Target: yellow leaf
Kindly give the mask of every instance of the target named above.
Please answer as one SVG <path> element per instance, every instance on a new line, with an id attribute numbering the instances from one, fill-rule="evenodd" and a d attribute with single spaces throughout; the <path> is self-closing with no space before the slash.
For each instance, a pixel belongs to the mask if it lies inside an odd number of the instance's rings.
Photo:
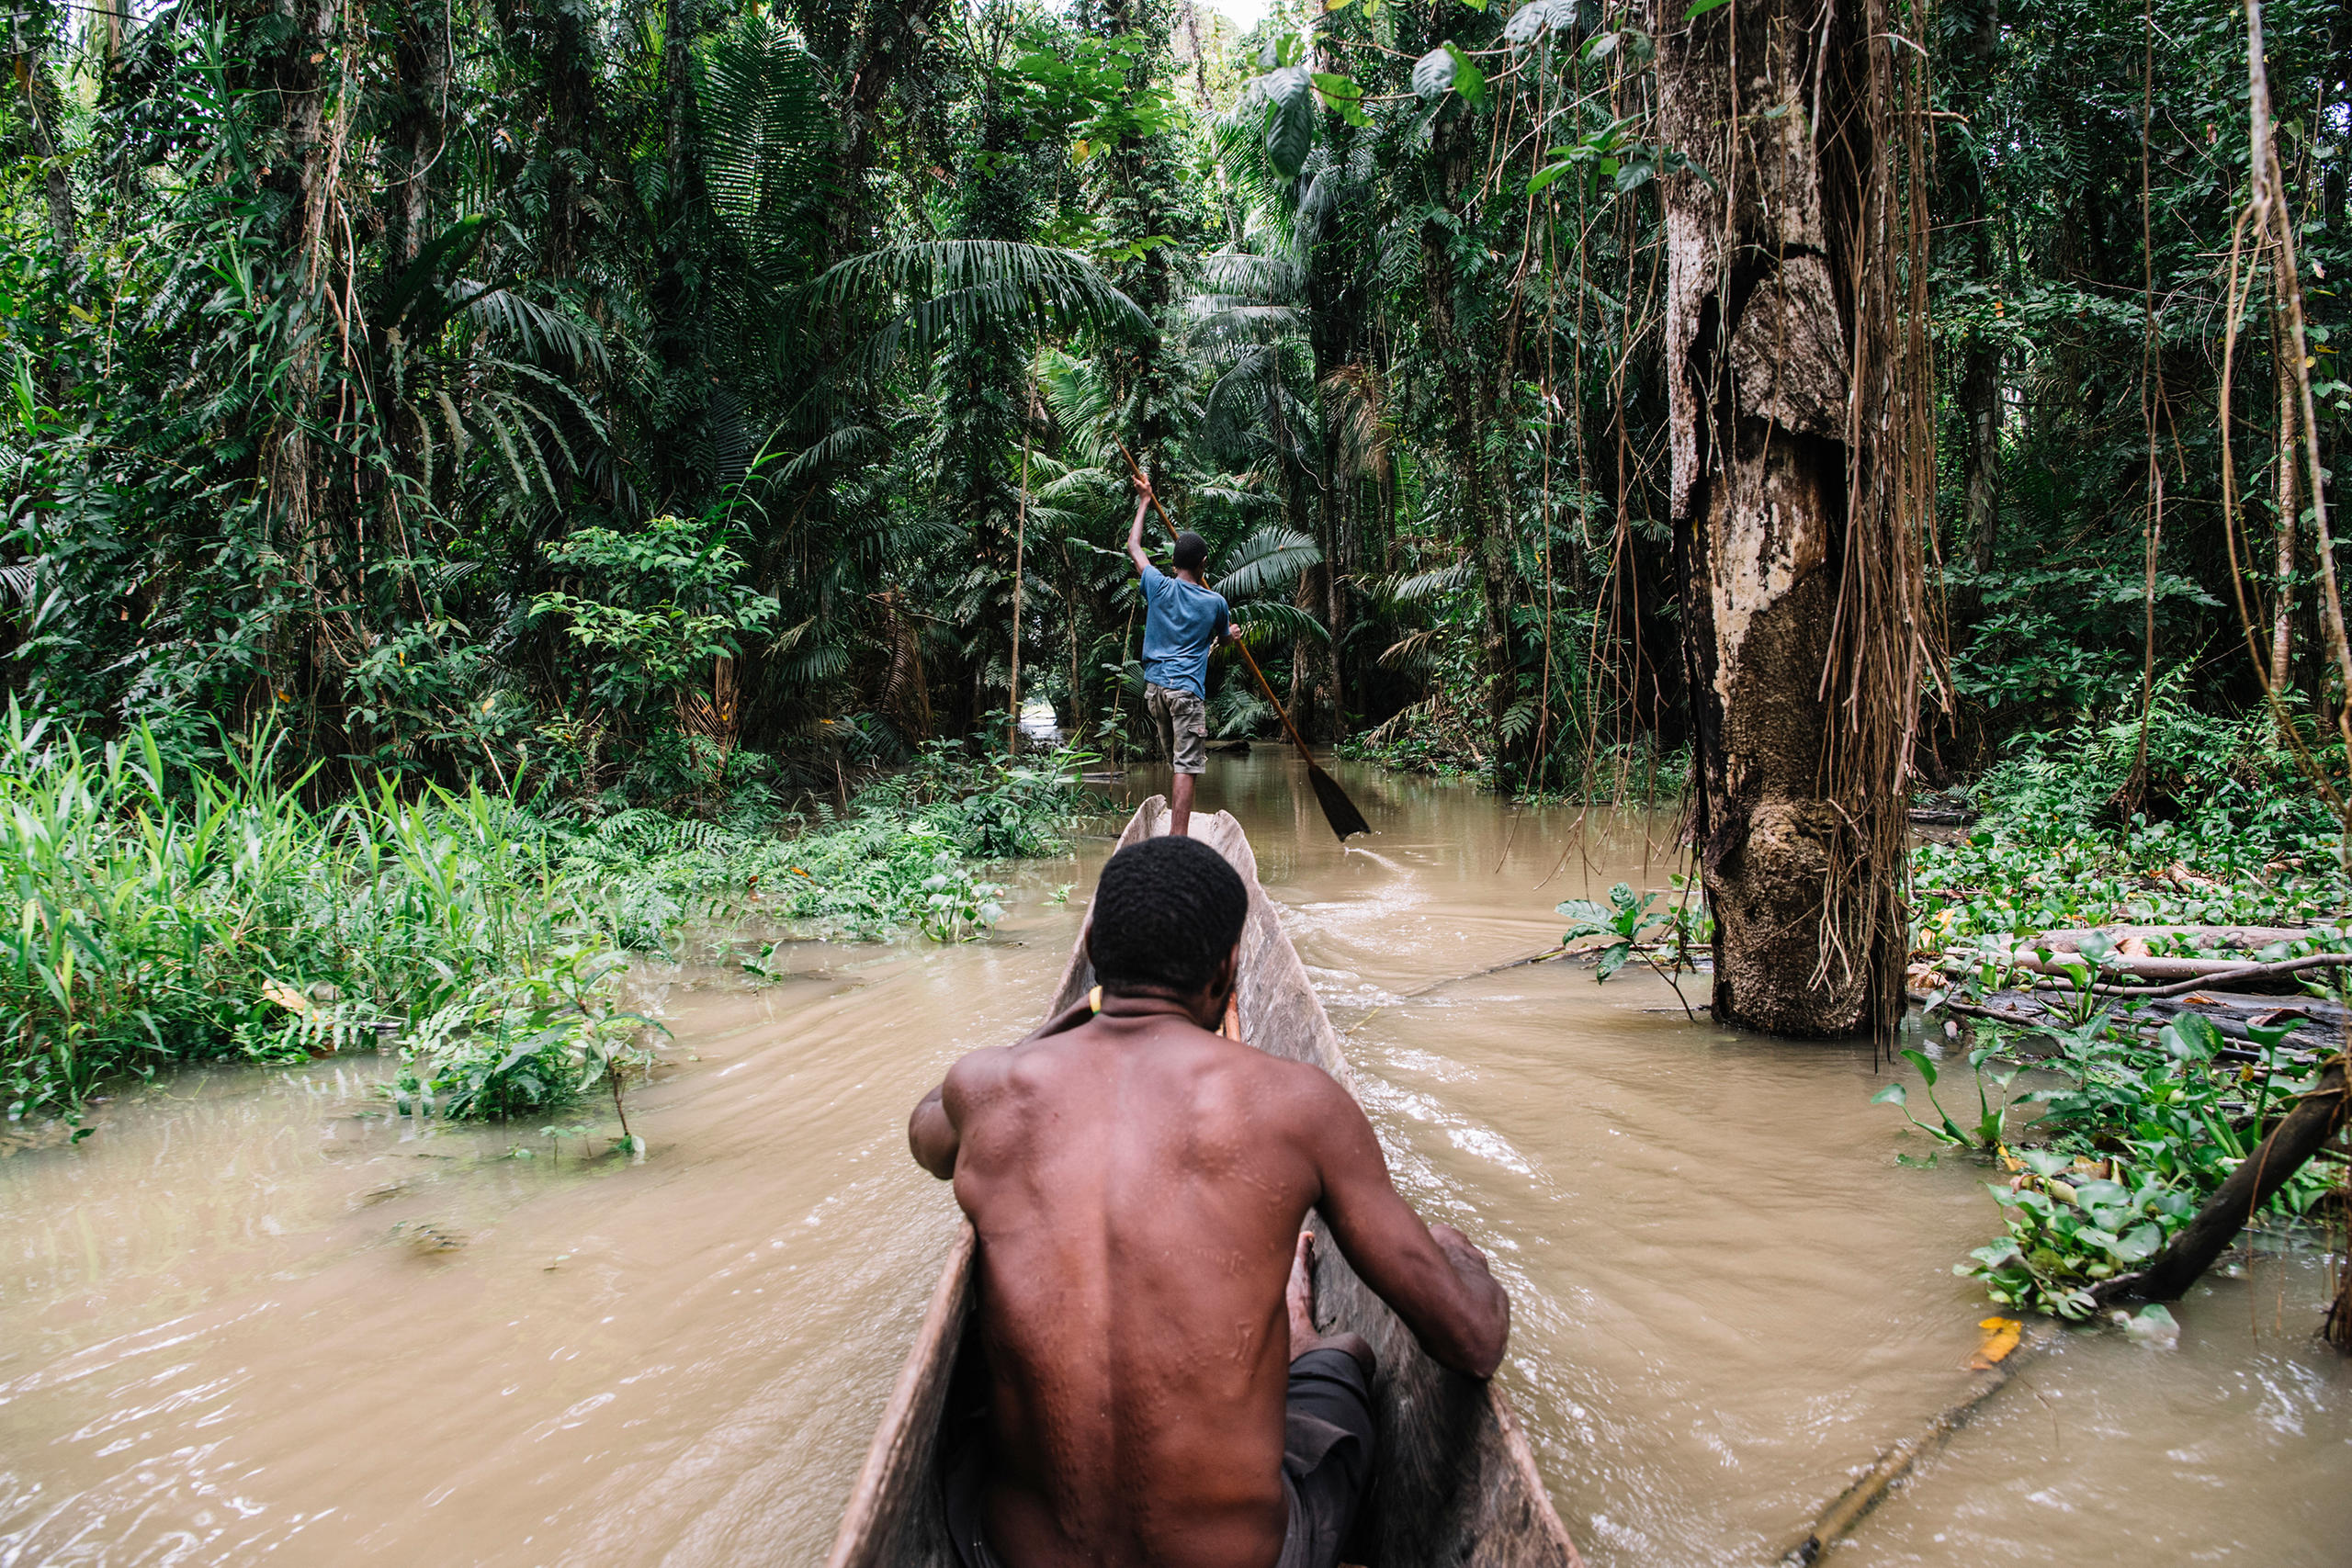
<path id="1" fill-rule="evenodd" d="M 307 1015 L 311 1010 L 311 1002 L 300 992 L 277 980 L 266 980 L 261 988 L 264 998 L 299 1015 Z"/>
<path id="2" fill-rule="evenodd" d="M 2019 1342 L 2022 1327 L 2021 1320 L 1993 1316 L 1981 1321 L 1980 1327 L 1984 1332 L 1978 1349 L 1972 1358 L 1970 1365 L 1973 1370 L 1989 1370 L 2009 1355 Z"/>

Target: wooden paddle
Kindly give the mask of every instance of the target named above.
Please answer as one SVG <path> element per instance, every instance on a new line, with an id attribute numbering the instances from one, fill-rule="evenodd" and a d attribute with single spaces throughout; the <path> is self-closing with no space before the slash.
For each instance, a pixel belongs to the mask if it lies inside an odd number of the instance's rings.
<path id="1" fill-rule="evenodd" d="M 1282 723 L 1306 766 L 1311 785 L 1329 826 L 1343 843 L 1352 834 L 1371 832 L 1369 824 L 1338 782 L 1318 765 L 1259 667 L 1246 642 L 1237 638 L 1235 644 L 1270 704 L 1273 705 Z M 1123 442 L 1114 441 L 1140 488 L 1144 490 L 1172 539 L 1179 532 Z"/>

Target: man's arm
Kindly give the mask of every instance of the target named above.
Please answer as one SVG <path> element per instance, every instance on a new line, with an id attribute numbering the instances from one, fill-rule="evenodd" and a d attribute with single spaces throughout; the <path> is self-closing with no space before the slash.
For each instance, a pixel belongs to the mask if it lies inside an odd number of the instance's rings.
<path id="1" fill-rule="evenodd" d="M 960 1143 L 960 1134 L 944 1106 L 945 1084 L 944 1080 L 921 1100 L 910 1118 L 908 1136 L 912 1156 L 921 1167 L 939 1179 L 952 1180 Z"/>
<path id="2" fill-rule="evenodd" d="M 1001 1077 L 1008 1054 L 1003 1048 L 987 1048 L 967 1054 L 951 1066 L 944 1079 L 919 1101 L 910 1118 L 908 1131 L 910 1153 L 918 1164 L 939 1179 L 953 1179 L 960 1149 L 961 1131 L 976 1102 L 984 1100 Z M 1070 1026 L 1058 1019 L 1037 1032 L 1040 1036 Z"/>
<path id="3" fill-rule="evenodd" d="M 1146 513 L 1151 502 L 1152 493 L 1148 482 L 1138 483 L 1138 498 L 1125 545 L 1126 553 L 1140 573 L 1148 570 L 1151 564 L 1141 542 Z"/>
<path id="4" fill-rule="evenodd" d="M 1345 1089 L 1317 1071 L 1319 1084 L 1307 1090 L 1308 1135 L 1323 1185 L 1318 1205 L 1342 1253 L 1362 1279 L 1398 1314 L 1427 1351 L 1442 1364 L 1480 1379 L 1490 1377 L 1499 1364 L 1509 1334 L 1509 1302 L 1480 1251 L 1450 1225 L 1424 1224 L 1394 1189 L 1376 1135 L 1361 1108 Z"/>

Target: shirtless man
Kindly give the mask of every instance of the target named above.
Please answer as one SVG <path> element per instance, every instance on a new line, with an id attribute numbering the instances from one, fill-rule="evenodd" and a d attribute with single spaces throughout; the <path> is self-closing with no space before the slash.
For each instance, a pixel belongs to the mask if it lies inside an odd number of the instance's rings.
<path id="1" fill-rule="evenodd" d="M 909 1129 L 914 1158 L 955 1188 L 978 1233 L 978 1308 L 992 1380 L 987 1471 L 950 1482 L 950 1519 L 966 1568 L 1328 1568 L 1336 1562 L 1373 1469 L 1372 1352 L 1360 1338 L 1316 1334 L 1302 1221 L 1317 1208 L 1345 1258 L 1441 1362 L 1480 1379 L 1492 1375 L 1508 1338 L 1508 1300 L 1478 1251 L 1449 1226 L 1424 1224 L 1393 1189 L 1374 1132 L 1350 1094 L 1320 1069 L 1275 1058 L 1215 1033 L 1233 990 L 1247 897 L 1238 875 L 1211 847 L 1164 836 L 1122 850 L 1102 871 L 1087 945 L 1101 987 L 1099 1013 L 1084 1002 L 1017 1045 L 968 1054 L 915 1109 Z"/>

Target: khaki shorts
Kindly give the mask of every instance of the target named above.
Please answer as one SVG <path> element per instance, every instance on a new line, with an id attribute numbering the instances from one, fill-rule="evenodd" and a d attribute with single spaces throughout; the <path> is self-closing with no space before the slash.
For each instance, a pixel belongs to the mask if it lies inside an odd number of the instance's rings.
<path id="1" fill-rule="evenodd" d="M 1205 732 L 1204 702 L 1200 696 L 1147 682 L 1146 693 L 1147 707 L 1153 720 L 1161 750 L 1172 760 L 1175 773 L 1191 774 L 1203 773 L 1205 766 Z"/>

